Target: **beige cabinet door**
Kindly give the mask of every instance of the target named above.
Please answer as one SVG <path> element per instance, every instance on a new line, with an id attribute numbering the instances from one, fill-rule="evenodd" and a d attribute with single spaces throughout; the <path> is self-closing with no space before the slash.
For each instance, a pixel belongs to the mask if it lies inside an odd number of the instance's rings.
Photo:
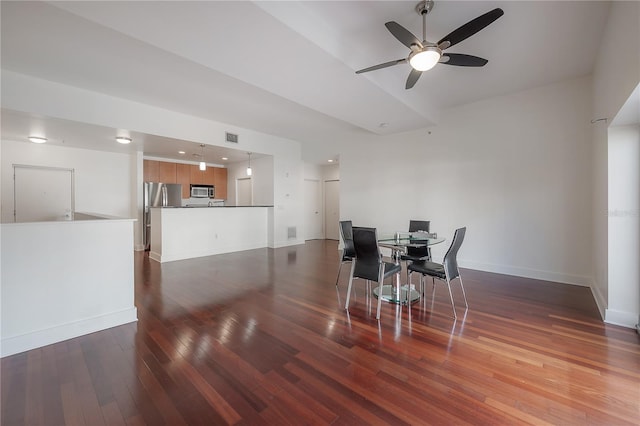
<path id="1" fill-rule="evenodd" d="M 149 160 L 143 160 L 143 176 L 145 182 L 159 182 L 159 161 Z"/>
<path id="2" fill-rule="evenodd" d="M 177 183 L 176 178 L 176 163 L 164 162 L 159 162 L 159 181 L 163 183 Z"/>
<path id="3" fill-rule="evenodd" d="M 190 185 L 191 181 L 190 171 L 191 166 L 188 164 L 182 164 L 178 163 L 176 166 L 176 183 L 183 185 L 182 186 L 182 199 L 190 198 Z"/>
<path id="4" fill-rule="evenodd" d="M 227 199 L 227 168 L 214 168 L 214 176 L 215 194 L 215 198 L 220 199 Z"/>

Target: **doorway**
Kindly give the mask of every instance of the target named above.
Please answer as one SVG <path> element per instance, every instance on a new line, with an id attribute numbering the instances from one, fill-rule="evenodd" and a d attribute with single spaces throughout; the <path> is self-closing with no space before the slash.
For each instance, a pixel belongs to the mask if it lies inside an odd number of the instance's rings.
<path id="1" fill-rule="evenodd" d="M 251 178 L 238 178 L 236 181 L 236 206 L 252 206 L 252 182 Z"/>
<path id="2" fill-rule="evenodd" d="M 20 165 L 14 165 L 14 222 L 23 222 L 72 220 L 74 209 L 74 169 Z"/>
<path id="3" fill-rule="evenodd" d="M 323 239 L 323 229 L 322 198 L 321 183 L 319 180 L 309 179 L 305 179 L 304 183 L 305 187 L 304 193 L 305 223 L 305 240 L 319 239 Z"/>
<path id="4" fill-rule="evenodd" d="M 325 238 L 328 239 L 339 240 L 339 227 L 338 227 L 340 218 L 339 205 L 340 180 L 327 180 L 325 184 Z"/>

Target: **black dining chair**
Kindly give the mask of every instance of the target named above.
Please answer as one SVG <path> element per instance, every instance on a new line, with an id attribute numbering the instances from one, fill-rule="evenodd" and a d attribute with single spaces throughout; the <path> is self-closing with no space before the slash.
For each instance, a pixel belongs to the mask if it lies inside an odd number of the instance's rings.
<path id="1" fill-rule="evenodd" d="M 426 246 L 420 246 L 418 247 L 407 247 L 407 252 L 401 256 L 402 260 L 416 261 L 417 260 L 431 260 L 431 254 L 430 249 Z M 417 231 L 429 232 L 430 225 L 430 221 L 416 220 L 410 220 L 409 231 L 410 233 L 419 232 Z"/>
<path id="2" fill-rule="evenodd" d="M 352 262 L 355 254 L 352 231 L 352 221 L 340 221 L 339 224 L 340 234 L 343 241 L 344 246 L 343 247 L 342 256 L 336 280 L 336 287 L 339 281 L 341 269 L 344 263 L 348 262 Z"/>
<path id="3" fill-rule="evenodd" d="M 408 264 L 410 262 L 426 260 L 431 260 L 431 249 L 426 246 L 416 246 L 412 247 L 410 246 L 406 248 L 406 253 L 400 255 L 400 260 L 404 260 L 407 267 L 407 282 L 410 283 L 409 277 Z M 418 220 L 410 220 L 409 227 L 409 232 L 412 233 L 420 231 L 427 232 L 428 234 L 430 227 L 430 221 Z"/>
<path id="4" fill-rule="evenodd" d="M 377 233 L 375 228 L 353 227 L 353 239 L 355 254 L 355 258 L 352 264 L 345 305 L 345 309 L 348 310 L 351 291 L 354 278 L 360 278 L 365 280 L 378 282 L 379 286 L 378 295 L 378 301 L 376 319 L 380 318 L 383 285 L 384 279 L 395 274 L 398 293 L 400 290 L 400 277 L 401 265 L 384 261 L 380 252 L 378 245 Z"/>
<path id="5" fill-rule="evenodd" d="M 451 288 L 451 282 L 456 278 L 458 278 L 462 292 L 466 309 L 468 305 L 464 288 L 457 261 L 457 254 L 464 239 L 467 227 L 463 227 L 456 230 L 451 244 L 443 259 L 443 264 L 435 263 L 429 260 L 417 261 L 411 263 L 407 268 L 410 275 L 414 272 L 421 273 L 420 277 L 421 293 L 424 294 L 424 276 L 432 276 L 435 297 L 435 278 L 444 281 L 447 285 L 452 306 L 454 318 L 457 318 L 454 301 Z"/>

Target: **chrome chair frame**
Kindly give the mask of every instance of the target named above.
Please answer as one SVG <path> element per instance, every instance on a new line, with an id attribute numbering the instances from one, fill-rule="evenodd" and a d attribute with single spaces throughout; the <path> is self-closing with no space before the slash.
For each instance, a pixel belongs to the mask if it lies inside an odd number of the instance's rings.
<path id="1" fill-rule="evenodd" d="M 353 281 L 354 278 L 363 278 L 368 281 L 377 281 L 379 285 L 376 319 L 380 319 L 381 306 L 384 281 L 385 276 L 390 276 L 390 274 L 395 272 L 396 278 L 396 282 L 399 292 L 401 267 L 400 265 L 384 261 L 379 249 L 376 228 L 371 228 L 353 227 L 354 247 L 356 255 L 352 264 L 345 305 L 345 308 L 348 312 L 349 303 Z M 373 239 L 375 242 L 375 249 L 376 253 L 372 255 L 371 250 L 363 255 L 359 240 L 356 235 L 361 232 L 364 233 L 373 233 Z M 365 256 L 377 257 L 375 262 Z M 377 274 L 371 274 L 377 266 Z M 355 271 L 359 268 L 360 272 Z"/>
<path id="2" fill-rule="evenodd" d="M 353 244 L 352 221 L 340 221 L 339 224 L 340 234 L 344 245 L 341 259 L 335 285 L 338 286 L 341 270 L 343 265 L 348 262 L 352 262 L 355 256 L 355 252 Z M 347 233 L 347 229 L 344 228 L 348 226 L 348 236 Z"/>
<path id="3" fill-rule="evenodd" d="M 453 312 L 454 319 L 457 319 L 454 299 L 452 294 L 451 283 L 456 278 L 458 278 L 462 292 L 466 309 L 468 309 L 468 304 L 464 287 L 457 262 L 457 253 L 464 239 L 466 232 L 466 227 L 456 229 L 452 242 L 448 250 L 443 259 L 443 263 L 439 264 L 431 262 L 427 265 L 427 262 L 415 263 L 408 266 L 408 272 L 410 276 L 415 272 L 420 273 L 420 279 L 421 293 L 424 297 L 424 278 L 426 274 L 432 277 L 433 291 L 432 297 L 435 297 L 435 278 L 445 282 L 448 289 Z M 427 266 L 438 267 L 439 265 L 444 271 L 444 281 L 440 276 L 428 273 Z"/>

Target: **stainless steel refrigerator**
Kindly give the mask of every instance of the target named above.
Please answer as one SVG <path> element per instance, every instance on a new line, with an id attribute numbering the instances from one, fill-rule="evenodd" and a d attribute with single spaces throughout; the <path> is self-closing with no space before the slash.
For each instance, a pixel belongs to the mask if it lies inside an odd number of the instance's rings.
<path id="1" fill-rule="evenodd" d="M 182 207 L 182 184 L 169 184 L 154 182 L 144 182 L 144 206 L 143 225 L 145 250 L 150 250 L 151 225 L 150 207 Z"/>

